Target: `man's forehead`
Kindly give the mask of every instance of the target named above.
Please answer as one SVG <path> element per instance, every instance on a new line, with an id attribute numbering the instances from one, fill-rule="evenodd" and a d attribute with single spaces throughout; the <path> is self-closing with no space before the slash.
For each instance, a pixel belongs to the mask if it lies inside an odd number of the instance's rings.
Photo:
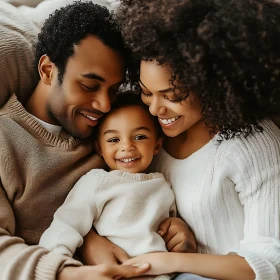
<path id="1" fill-rule="evenodd" d="M 80 44 L 76 45 L 74 49 L 74 54 L 69 58 L 67 67 L 67 71 L 77 71 L 86 78 L 95 79 L 95 75 L 96 76 L 100 77 L 106 81 L 111 79 L 111 83 L 118 83 L 124 80 L 125 70 L 125 65 L 123 56 L 118 52 L 105 45 L 101 40 L 94 36 L 88 36 L 80 42 Z"/>

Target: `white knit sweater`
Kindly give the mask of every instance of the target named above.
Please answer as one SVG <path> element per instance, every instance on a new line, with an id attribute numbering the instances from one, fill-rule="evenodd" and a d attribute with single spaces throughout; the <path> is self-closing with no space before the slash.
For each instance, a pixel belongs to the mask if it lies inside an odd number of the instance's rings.
<path id="1" fill-rule="evenodd" d="M 89 231 L 93 225 L 100 235 L 105 236 L 114 243 L 122 248 L 131 256 L 136 256 L 145 253 L 160 251 L 166 251 L 165 243 L 161 236 L 157 233 L 159 224 L 170 215 L 175 215 L 175 210 L 174 195 L 172 190 L 162 174 L 158 173 L 153 173 L 147 174 L 139 173 L 133 174 L 118 170 L 107 172 L 101 169 L 96 169 L 90 171 L 79 180 L 69 194 L 63 205 L 58 209 L 54 215 L 54 219 L 51 225 L 43 234 L 40 241 L 40 245 L 50 250 L 71 256 L 73 255 L 77 247 L 81 246 L 83 242 L 83 238 Z"/>
<path id="2" fill-rule="evenodd" d="M 175 195 L 178 212 L 193 230 L 198 241 L 200 253 L 215 254 L 222 254 L 235 253 L 246 258 L 256 275 L 256 280 L 280 280 L 280 143 L 280 131 L 270 119 L 261 123 L 264 129 L 263 133 L 255 133 L 245 138 L 237 138 L 223 141 L 219 144 L 216 137 L 199 150 L 187 158 L 182 160 L 174 159 L 163 150 L 154 159 L 152 169 L 163 173 L 171 183 Z"/>

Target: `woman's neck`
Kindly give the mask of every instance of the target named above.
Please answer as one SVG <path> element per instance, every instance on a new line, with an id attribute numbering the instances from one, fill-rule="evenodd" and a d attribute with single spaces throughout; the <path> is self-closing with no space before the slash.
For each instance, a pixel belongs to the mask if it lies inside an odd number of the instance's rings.
<path id="1" fill-rule="evenodd" d="M 171 137 L 166 137 L 164 143 L 164 149 L 173 157 L 179 159 L 184 159 L 188 157 L 208 143 L 213 137 L 213 134 L 210 132 L 213 130 L 206 126 L 203 120 L 201 120 L 192 127 L 178 136 L 170 138 Z"/>

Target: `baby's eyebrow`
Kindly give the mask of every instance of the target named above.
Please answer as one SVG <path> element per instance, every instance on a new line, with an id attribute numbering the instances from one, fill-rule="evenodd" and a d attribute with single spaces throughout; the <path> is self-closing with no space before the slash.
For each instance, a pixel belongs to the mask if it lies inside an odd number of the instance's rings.
<path id="1" fill-rule="evenodd" d="M 136 132 L 140 130 L 145 130 L 149 132 L 151 131 L 148 127 L 142 126 L 140 127 L 138 127 L 132 130 L 134 132 Z M 102 134 L 105 135 L 111 133 L 117 133 L 120 131 L 116 130 L 107 130 Z"/>
<path id="2" fill-rule="evenodd" d="M 136 132 L 140 130 L 145 130 L 149 132 L 152 131 L 147 127 L 143 126 L 141 127 L 136 128 L 132 131 Z"/>
<path id="3" fill-rule="evenodd" d="M 116 133 L 119 131 L 115 130 L 106 130 L 103 135 L 111 133 Z"/>

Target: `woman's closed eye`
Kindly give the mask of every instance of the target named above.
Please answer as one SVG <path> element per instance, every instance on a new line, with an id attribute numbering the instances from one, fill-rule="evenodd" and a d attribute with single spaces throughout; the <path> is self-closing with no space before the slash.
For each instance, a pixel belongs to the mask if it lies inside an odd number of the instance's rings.
<path id="1" fill-rule="evenodd" d="M 146 93 L 143 91 L 141 91 L 141 95 L 142 94 L 146 97 L 151 97 L 153 95 L 150 93 Z"/>
<path id="2" fill-rule="evenodd" d="M 167 100 L 172 103 L 178 103 L 182 101 L 184 99 L 182 98 L 174 98 L 176 99 L 171 98 L 166 95 L 163 95 L 163 98 Z M 142 94 L 146 97 L 151 97 L 152 95 L 152 93 L 147 93 L 143 91 L 140 93 Z"/>
<path id="3" fill-rule="evenodd" d="M 170 102 L 173 103 L 178 103 L 182 101 L 184 99 L 180 98 L 172 99 L 165 95 L 164 94 L 164 98 Z"/>

